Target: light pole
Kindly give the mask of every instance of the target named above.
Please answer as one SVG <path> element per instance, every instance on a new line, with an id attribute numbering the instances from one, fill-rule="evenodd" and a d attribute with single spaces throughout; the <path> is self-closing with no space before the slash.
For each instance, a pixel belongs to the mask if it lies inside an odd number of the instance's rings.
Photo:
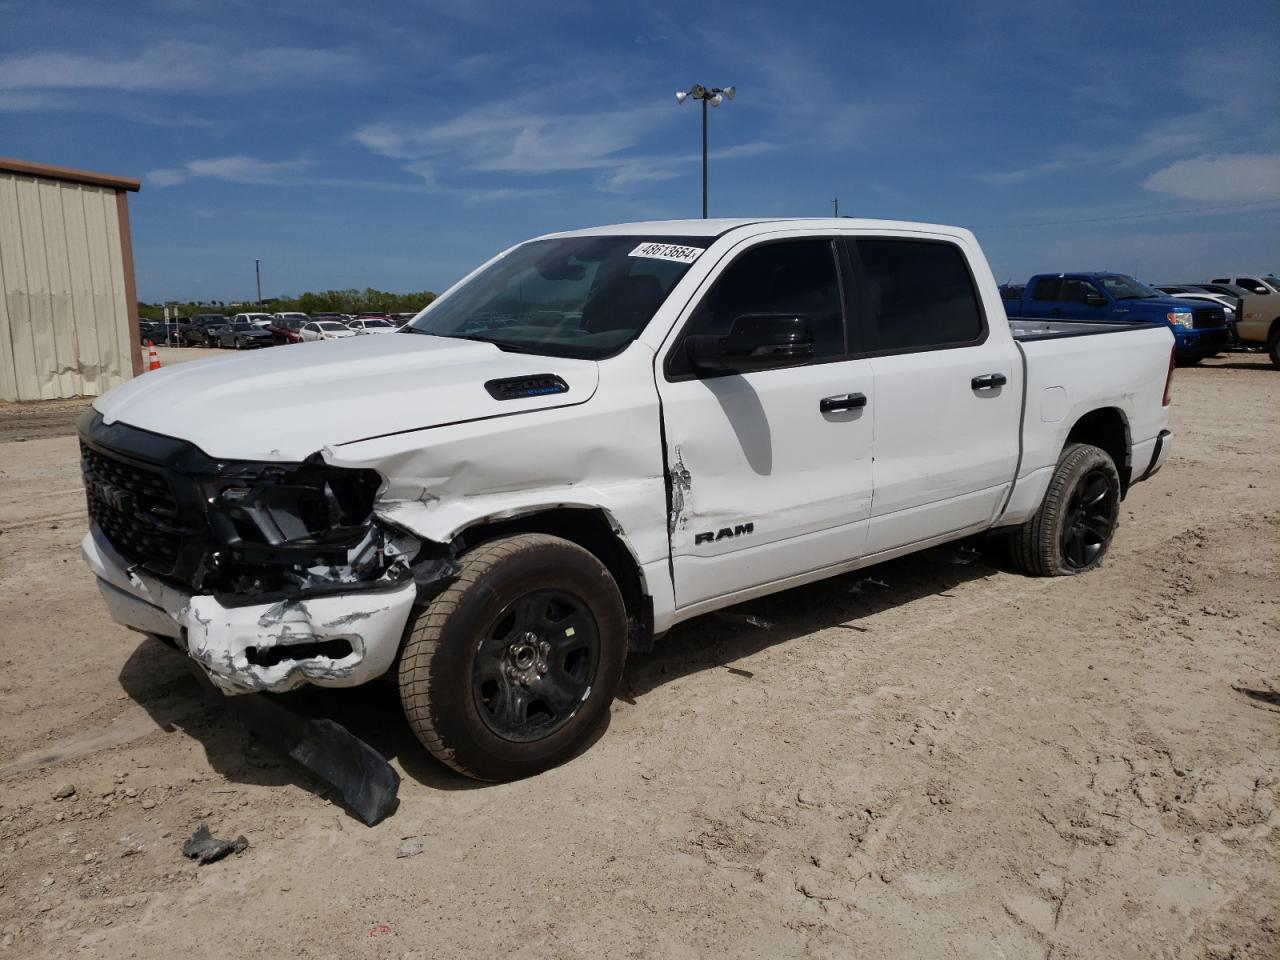
<path id="1" fill-rule="evenodd" d="M 257 305 L 260 310 L 262 305 L 261 288 L 260 267 L 261 259 L 255 259 L 255 269 L 257 288 Z"/>
<path id="2" fill-rule="evenodd" d="M 702 216 L 705 220 L 708 216 L 708 151 L 707 110 L 708 104 L 713 107 L 718 107 L 725 99 L 733 100 L 736 95 L 735 86 L 708 88 L 701 84 L 695 84 L 687 91 L 677 91 L 675 95 L 678 104 L 682 104 L 686 99 L 690 98 L 701 101 L 702 111 Z"/>

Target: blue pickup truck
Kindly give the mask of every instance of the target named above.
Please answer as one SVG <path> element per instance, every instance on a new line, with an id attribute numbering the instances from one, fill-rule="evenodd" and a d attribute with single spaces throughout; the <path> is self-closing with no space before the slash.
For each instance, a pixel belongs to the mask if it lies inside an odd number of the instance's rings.
<path id="1" fill-rule="evenodd" d="M 1196 301 L 1168 296 L 1126 275 L 1100 272 L 1037 274 L 1025 285 L 1006 285 L 1000 289 L 1009 318 L 1086 320 L 1100 322 L 1163 322 L 1171 328 L 1175 338 L 1175 357 L 1179 363 L 1191 364 L 1215 355 L 1225 348 L 1228 338 L 1225 312 L 1220 304 L 1210 300 Z"/>

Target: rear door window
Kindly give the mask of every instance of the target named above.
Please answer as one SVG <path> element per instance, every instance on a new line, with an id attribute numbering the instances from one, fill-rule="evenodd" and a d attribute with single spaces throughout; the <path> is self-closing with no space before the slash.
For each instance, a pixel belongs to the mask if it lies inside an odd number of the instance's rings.
<path id="1" fill-rule="evenodd" d="M 1062 289 L 1059 295 L 1061 301 L 1084 305 L 1087 301 L 1087 297 L 1091 294 L 1099 294 L 1098 290 L 1088 281 L 1072 278 L 1064 278 L 1062 282 Z"/>
<path id="2" fill-rule="evenodd" d="M 1034 286 L 1031 299 L 1040 302 L 1058 302 L 1062 283 L 1062 277 L 1045 277 L 1038 280 Z"/>
<path id="3" fill-rule="evenodd" d="M 973 278 L 962 250 L 952 243 L 941 241 L 859 238 L 849 248 L 855 267 L 857 296 L 867 351 L 879 353 L 910 352 L 976 344 L 985 340 L 987 328 Z"/>

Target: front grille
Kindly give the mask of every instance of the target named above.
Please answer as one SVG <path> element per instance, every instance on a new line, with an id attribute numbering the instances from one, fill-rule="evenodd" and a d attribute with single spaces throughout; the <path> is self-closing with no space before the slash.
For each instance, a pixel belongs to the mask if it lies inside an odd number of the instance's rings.
<path id="1" fill-rule="evenodd" d="M 167 478 L 163 473 L 89 447 L 81 443 L 82 470 L 86 489 L 89 515 L 112 545 L 125 557 L 163 573 L 172 569 L 182 548 L 185 534 L 178 523 L 179 511 Z"/>
<path id="2" fill-rule="evenodd" d="M 1208 328 L 1221 327 L 1225 325 L 1225 312 L 1221 307 L 1196 309 L 1193 313 L 1193 327 L 1198 328 Z"/>

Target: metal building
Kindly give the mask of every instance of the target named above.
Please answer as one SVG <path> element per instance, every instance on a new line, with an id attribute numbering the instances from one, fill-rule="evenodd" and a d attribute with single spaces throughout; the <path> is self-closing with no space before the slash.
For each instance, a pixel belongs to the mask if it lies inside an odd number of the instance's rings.
<path id="1" fill-rule="evenodd" d="M 0 158 L 0 347 L 0 400 L 33 400 L 98 395 L 141 372 L 136 292 L 126 193 L 139 190 L 139 181 L 89 172 Z"/>

